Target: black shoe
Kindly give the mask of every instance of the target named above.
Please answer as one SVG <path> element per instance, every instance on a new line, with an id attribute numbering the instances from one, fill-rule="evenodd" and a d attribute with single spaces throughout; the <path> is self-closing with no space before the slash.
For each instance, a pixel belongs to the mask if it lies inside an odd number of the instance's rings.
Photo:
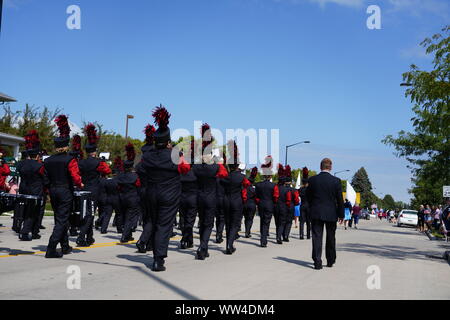
<path id="1" fill-rule="evenodd" d="M 205 260 L 206 256 L 206 255 L 204 251 L 199 249 L 196 254 L 196 259 L 199 260 Z"/>
<path id="2" fill-rule="evenodd" d="M 165 265 L 164 267 L 164 262 L 159 261 L 155 261 L 153 262 L 152 271 L 157 272 L 162 272 L 166 270 Z"/>
<path id="3" fill-rule="evenodd" d="M 107 234 L 109 232 L 105 231 L 101 231 L 101 234 Z"/>
<path id="4" fill-rule="evenodd" d="M 327 267 L 330 268 L 332 268 L 334 264 L 334 262 L 332 263 L 327 263 Z"/>
<path id="5" fill-rule="evenodd" d="M 100 224 L 98 220 L 94 223 L 94 225 L 95 229 L 98 230 L 100 229 Z"/>
<path id="6" fill-rule="evenodd" d="M 247 233 L 245 236 L 245 238 L 251 238 L 251 234 Z"/>
<path id="7" fill-rule="evenodd" d="M 77 246 L 80 247 L 87 247 L 89 246 L 86 241 L 86 240 L 78 238 L 76 241 Z"/>
<path id="8" fill-rule="evenodd" d="M 89 246 L 93 245 L 95 243 L 95 239 L 93 238 L 88 238 L 86 241 L 86 242 L 88 245 Z"/>
<path id="9" fill-rule="evenodd" d="M 230 247 L 232 248 L 227 248 L 226 250 L 226 254 L 230 254 L 229 255 L 233 254 L 236 250 L 236 248 L 234 247 Z"/>
<path id="10" fill-rule="evenodd" d="M 118 228 L 117 231 L 117 233 L 122 234 L 123 233 L 123 229 Z"/>
<path id="11" fill-rule="evenodd" d="M 45 228 L 42 224 L 39 228 L 39 229 L 44 230 L 46 229 L 46 226 Z"/>
<path id="12" fill-rule="evenodd" d="M 289 239 L 288 238 L 284 238 L 283 241 L 285 242 L 289 242 Z"/>
<path id="13" fill-rule="evenodd" d="M 47 250 L 45 257 L 46 258 L 62 258 L 63 256 L 63 254 L 62 253 L 55 250 Z"/>
<path id="14" fill-rule="evenodd" d="M 282 240 L 278 239 L 277 240 L 277 244 L 283 244 Z"/>
<path id="15" fill-rule="evenodd" d="M 70 232 L 70 236 L 75 237 L 73 236 L 78 236 L 78 231 L 76 230 L 71 230 Z"/>
<path id="16" fill-rule="evenodd" d="M 139 253 L 145 253 L 147 252 L 146 247 L 142 242 L 138 241 L 136 244 L 136 246 L 138 250 Z"/>
<path id="17" fill-rule="evenodd" d="M 19 239 L 22 241 L 32 241 L 32 236 L 31 236 L 28 234 L 19 234 Z"/>
<path id="18" fill-rule="evenodd" d="M 221 238 L 217 239 L 216 238 L 216 243 L 219 244 L 223 242 L 223 239 Z"/>
<path id="19" fill-rule="evenodd" d="M 316 270 L 322 270 L 323 268 L 323 266 L 321 265 L 315 265 L 314 268 Z"/>
<path id="20" fill-rule="evenodd" d="M 37 234 L 33 234 L 32 237 L 32 239 L 41 239 L 41 235 Z"/>
<path id="21" fill-rule="evenodd" d="M 240 237 L 239 233 L 238 233 L 235 238 L 235 240 L 239 239 Z"/>
<path id="22" fill-rule="evenodd" d="M 147 244 L 146 248 L 147 252 L 153 251 L 153 247 L 151 243 L 150 243 L 148 244 Z"/>
<path id="23" fill-rule="evenodd" d="M 134 241 L 134 238 L 132 237 L 128 237 L 126 238 L 122 237 L 120 241 L 122 243 L 126 243 L 132 241 Z"/>
<path id="24" fill-rule="evenodd" d="M 306 238 L 309 240 L 312 238 L 309 236 Z"/>
<path id="25" fill-rule="evenodd" d="M 304 240 L 304 236 L 302 236 L 301 235 L 300 240 Z"/>
<path id="26" fill-rule="evenodd" d="M 65 255 L 70 254 L 73 250 L 74 249 L 70 246 L 66 246 L 62 248 L 62 254 Z"/>
<path id="27" fill-rule="evenodd" d="M 183 241 L 181 241 L 180 244 L 180 249 L 187 249 L 187 243 Z"/>
<path id="28" fill-rule="evenodd" d="M 261 244 L 261 247 L 266 248 L 267 246 L 267 244 L 263 243 L 265 244 Z"/>

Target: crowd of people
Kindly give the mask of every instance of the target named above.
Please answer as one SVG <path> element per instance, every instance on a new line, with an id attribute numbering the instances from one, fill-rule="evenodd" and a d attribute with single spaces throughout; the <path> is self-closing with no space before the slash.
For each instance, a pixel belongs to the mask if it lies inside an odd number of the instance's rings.
<path id="1" fill-rule="evenodd" d="M 446 206 L 438 205 L 432 205 L 434 206 L 426 205 L 420 205 L 418 212 L 418 224 L 417 229 L 419 232 L 434 231 L 447 235 L 450 230 L 450 213 L 449 211 L 450 203 L 448 199 Z"/>
<path id="2" fill-rule="evenodd" d="M 267 247 L 271 219 L 275 219 L 277 244 L 288 242 L 295 217 L 300 216 L 300 237 L 310 239 L 313 232 L 308 212 L 308 168 L 302 168 L 302 187 L 298 190 L 293 187 L 293 179 L 290 166 L 278 165 L 276 171 L 270 155 L 260 169 L 254 167 L 248 177 L 241 171 L 239 164 L 239 152 L 235 141 L 229 141 L 225 152 L 219 156 L 213 156 L 211 128 L 206 123 L 201 128 L 201 154 L 196 151 L 194 139 L 189 150 L 179 150 L 171 144 L 169 123 L 170 113 L 161 105 L 152 112 L 158 128 L 148 125 L 145 129 L 145 144 L 141 149 L 143 158 L 136 164 L 136 153 L 131 142 L 125 146 L 126 159 L 116 158 L 111 166 L 97 156 L 97 147 L 99 139 L 95 125 L 89 123 L 84 129 L 87 140 L 83 151 L 81 147 L 82 138 L 76 134 L 71 140 L 67 116 L 61 115 L 55 119 L 60 135 L 54 138 L 55 154 L 42 159 L 38 132 L 32 130 L 26 136 L 23 158 L 16 166 L 20 179 L 16 201 L 13 227 L 22 242 L 39 239 L 46 202 L 49 198 L 54 214 L 55 225 L 46 250 L 46 258 L 60 258 L 72 251 L 68 236 L 76 236 L 77 247 L 90 246 L 95 243 L 94 229 L 107 234 L 114 211 L 113 225 L 121 235 L 121 243 L 134 241 L 133 234 L 140 221 L 144 229 L 136 244 L 138 251 L 142 253 L 153 251 L 153 271 L 164 271 L 169 241 L 172 236 L 177 214 L 182 235 L 180 250 L 194 248 L 193 226 L 198 215 L 200 242 L 196 254 L 197 260 L 204 260 L 209 257 L 208 246 L 214 225 L 216 226 L 216 243 L 222 243 L 226 233 L 225 254 L 232 255 L 236 250 L 234 244 L 244 220 L 245 237 L 250 238 L 256 210 L 260 218 L 260 247 Z M 9 173 L 6 163 L 1 165 L 0 176 L 5 178 Z M 5 186 L 1 198 L 10 200 Z M 278 183 L 271 182 L 275 171 L 278 173 Z M 263 181 L 256 183 L 257 172 L 261 173 Z M 61 251 L 56 250 L 59 243 Z"/>

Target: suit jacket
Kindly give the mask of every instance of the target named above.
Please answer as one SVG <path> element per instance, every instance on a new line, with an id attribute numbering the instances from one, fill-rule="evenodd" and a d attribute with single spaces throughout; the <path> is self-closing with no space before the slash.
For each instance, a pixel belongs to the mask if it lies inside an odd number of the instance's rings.
<path id="1" fill-rule="evenodd" d="M 343 200 L 341 180 L 326 172 L 322 172 L 316 176 L 311 177 L 309 180 L 309 185 L 306 191 L 306 194 L 309 206 L 309 212 L 311 219 L 320 220 L 330 222 L 336 222 L 340 218 L 344 218 L 344 204 Z"/>

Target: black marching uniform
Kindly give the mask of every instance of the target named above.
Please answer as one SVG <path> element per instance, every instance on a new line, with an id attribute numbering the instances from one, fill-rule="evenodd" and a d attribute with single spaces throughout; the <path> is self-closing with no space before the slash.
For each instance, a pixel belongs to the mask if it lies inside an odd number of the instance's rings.
<path id="1" fill-rule="evenodd" d="M 180 245 L 180 249 L 193 248 L 193 229 L 194 225 L 197 215 L 197 211 L 198 189 L 197 178 L 192 170 L 185 175 L 181 175 L 181 179 L 182 191 L 181 195 L 179 212 L 180 214 L 180 222 L 182 230 L 182 239 Z"/>
<path id="2" fill-rule="evenodd" d="M 299 220 L 300 228 L 300 239 L 303 240 L 305 235 L 305 223 L 306 225 L 306 233 L 307 239 L 311 239 L 311 220 L 309 211 L 309 207 L 308 200 L 306 196 L 307 187 L 306 186 L 302 186 L 299 190 L 299 194 L 301 199 L 300 212 L 300 222 Z"/>
<path id="3" fill-rule="evenodd" d="M 250 239 L 251 235 L 251 228 L 252 228 L 255 215 L 256 211 L 256 192 L 255 187 L 251 185 L 246 188 L 247 192 L 247 200 L 245 204 L 244 205 L 244 215 L 245 233 L 245 237 Z"/>
<path id="4" fill-rule="evenodd" d="M 261 244 L 262 248 L 267 246 L 267 238 L 269 234 L 269 230 L 272 217 L 274 214 L 276 204 L 278 200 L 279 196 L 278 186 L 274 183 L 270 182 L 269 180 L 265 180 L 265 181 L 257 183 L 255 186 L 256 196 L 258 200 L 258 211 L 260 218 L 260 224 Z"/>
<path id="5" fill-rule="evenodd" d="M 216 234 L 216 243 L 222 243 L 223 241 L 223 234 L 225 226 L 224 204 L 224 200 L 225 194 L 224 188 L 220 181 L 223 179 L 217 178 L 216 188 L 216 214 L 215 218 Z"/>
<path id="6" fill-rule="evenodd" d="M 138 219 L 141 212 L 141 207 L 139 189 L 141 185 L 138 175 L 136 173 L 128 171 L 128 172 L 119 173 L 116 178 L 118 186 L 119 193 L 122 212 L 124 220 L 124 224 L 122 236 L 121 241 L 123 243 L 134 240 L 132 236 L 132 230 L 136 224 Z"/>
<path id="7" fill-rule="evenodd" d="M 290 212 L 291 196 L 290 189 L 283 184 L 278 184 L 279 194 L 279 199 L 277 203 L 275 212 L 276 234 L 276 239 L 278 244 L 282 244 L 282 239 L 284 234 L 287 227 Z"/>

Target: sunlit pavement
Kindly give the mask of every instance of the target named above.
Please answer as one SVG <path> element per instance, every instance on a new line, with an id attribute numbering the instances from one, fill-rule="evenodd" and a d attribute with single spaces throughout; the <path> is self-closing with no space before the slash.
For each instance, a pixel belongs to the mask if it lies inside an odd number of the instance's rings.
<path id="1" fill-rule="evenodd" d="M 337 262 L 335 266 L 318 271 L 312 268 L 310 240 L 299 240 L 299 229 L 292 228 L 291 242 L 280 245 L 275 243 L 273 225 L 267 249 L 259 247 L 259 219 L 255 218 L 253 238 L 248 239 L 241 237 L 236 243 L 237 252 L 230 256 L 224 254 L 225 244 L 210 243 L 210 257 L 203 261 L 195 260 L 195 249 L 179 250 L 180 233 L 170 241 L 169 256 L 166 260 L 167 272 L 156 273 L 149 270 L 152 263 L 151 254 L 138 254 L 134 243 L 122 245 L 118 243 L 120 236 L 113 229 L 106 235 L 95 232 L 96 243 L 91 248 L 80 248 L 61 259 L 44 259 L 44 253 L 53 225 L 53 219 L 46 216 L 44 223 L 47 229 L 42 231 L 42 239 L 22 243 L 11 229 L 12 219 L 2 216 L 0 222 L 5 227 L 0 227 L 0 299 L 269 299 L 450 299 L 450 266 L 442 257 L 444 252 L 450 249 L 450 244 L 440 241 L 432 241 L 412 228 L 399 228 L 385 221 L 361 221 L 358 229 L 345 230 L 339 225 L 337 233 Z M 81 274 L 80 282 L 81 288 L 77 289 L 74 277 L 79 266 Z M 139 227 L 133 238 L 138 239 L 142 228 Z M 71 238 L 71 244 L 75 247 L 75 238 Z M 195 246 L 200 241 L 196 237 Z M 214 231 L 211 238 L 215 239 Z"/>

